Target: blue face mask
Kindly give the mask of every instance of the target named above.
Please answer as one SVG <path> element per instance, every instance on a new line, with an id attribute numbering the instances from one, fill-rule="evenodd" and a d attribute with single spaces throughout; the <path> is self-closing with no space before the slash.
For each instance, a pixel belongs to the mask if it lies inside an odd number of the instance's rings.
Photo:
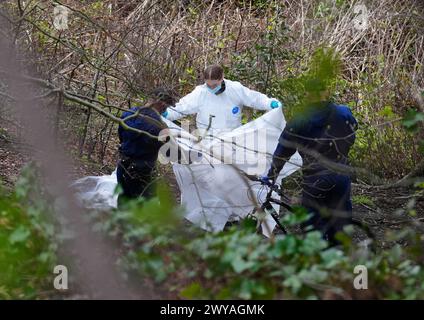
<path id="1" fill-rule="evenodd" d="M 212 89 L 207 86 L 207 87 L 210 93 L 211 92 L 212 94 L 216 94 L 219 90 L 220 91 L 222 86 L 221 84 L 217 86 L 213 89 Z"/>

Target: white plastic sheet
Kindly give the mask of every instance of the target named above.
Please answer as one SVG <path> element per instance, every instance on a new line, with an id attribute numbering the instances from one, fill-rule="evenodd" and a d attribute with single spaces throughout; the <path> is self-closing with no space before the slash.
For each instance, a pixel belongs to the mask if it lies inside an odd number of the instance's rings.
<path id="1" fill-rule="evenodd" d="M 248 181 L 240 175 L 240 170 L 251 175 L 259 175 L 265 173 L 271 163 L 272 155 L 277 145 L 279 137 L 286 123 L 280 107 L 267 113 L 255 120 L 230 132 L 213 132 L 214 137 L 204 136 L 200 142 L 191 134 L 171 122 L 167 121 L 171 134 L 178 134 L 177 143 L 187 154 L 196 155 L 199 151 L 202 156 L 193 164 L 171 162 L 181 193 L 181 204 L 185 209 L 186 219 L 208 231 L 217 231 L 222 230 L 228 220 L 236 220 L 244 217 L 253 210 L 255 203 L 260 203 L 264 200 L 265 192 L 260 194 L 261 185 L 257 182 Z M 116 207 L 117 198 L 113 191 L 116 187 L 116 172 L 109 176 L 93 177 L 85 177 L 75 182 L 73 186 L 77 191 L 77 197 L 86 208 L 105 209 Z M 278 182 L 300 168 L 302 161 L 300 156 L 297 152 L 285 166 L 276 182 Z M 274 229 L 275 223 L 270 216 L 267 220 L 268 226 L 263 226 L 264 233 Z M 165 162 L 169 160 L 160 155 L 159 160 Z M 277 205 L 274 209 L 279 210 Z"/>

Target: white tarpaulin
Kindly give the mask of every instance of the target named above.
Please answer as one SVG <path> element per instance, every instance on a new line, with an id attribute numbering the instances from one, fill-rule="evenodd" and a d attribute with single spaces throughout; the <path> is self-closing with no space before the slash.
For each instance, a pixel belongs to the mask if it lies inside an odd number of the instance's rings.
<path id="1" fill-rule="evenodd" d="M 204 136 L 200 142 L 191 134 L 171 122 L 166 121 L 172 134 L 179 134 L 176 140 L 186 155 L 195 156 L 197 160 L 189 164 L 172 162 L 173 168 L 181 193 L 181 204 L 185 209 L 187 219 L 205 229 L 211 231 L 218 231 L 223 229 L 227 221 L 244 217 L 253 210 L 255 203 L 264 201 L 265 193 L 259 194 L 261 186 L 258 182 L 248 181 L 240 175 L 239 170 L 251 175 L 257 175 L 264 174 L 271 164 L 272 155 L 277 145 L 279 137 L 286 123 L 280 107 L 267 113 L 257 119 L 230 132 L 213 133 L 214 137 Z M 113 192 L 117 184 L 115 171 L 111 176 L 91 177 L 85 177 L 75 182 L 73 186 L 78 191 L 77 196 L 86 208 L 102 209 L 116 207 L 117 197 Z M 300 156 L 297 152 L 285 166 L 280 175 L 277 182 L 300 168 L 302 162 Z M 276 224 L 269 216 L 268 225 L 263 230 L 272 230 Z M 160 154 L 159 160 L 163 162 L 170 161 Z M 199 152 L 202 157 L 197 157 Z M 165 144 L 163 151 L 167 149 Z M 280 209 L 275 205 L 276 210 Z"/>

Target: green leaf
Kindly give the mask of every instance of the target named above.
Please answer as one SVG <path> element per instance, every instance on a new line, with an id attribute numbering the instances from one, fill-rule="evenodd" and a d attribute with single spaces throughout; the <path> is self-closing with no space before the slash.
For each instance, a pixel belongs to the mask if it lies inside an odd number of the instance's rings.
<path id="1" fill-rule="evenodd" d="M 352 196 L 352 202 L 355 204 L 362 204 L 367 205 L 373 207 L 375 206 L 375 204 L 373 200 L 369 197 L 365 195 L 356 195 Z"/>
<path id="2" fill-rule="evenodd" d="M 9 237 L 9 243 L 13 245 L 14 244 L 21 242 L 23 242 L 27 240 L 31 233 L 29 229 L 28 228 L 24 226 L 19 226 Z"/>
<path id="3" fill-rule="evenodd" d="M 408 130 L 413 132 L 417 130 L 418 129 L 418 125 L 419 123 L 424 121 L 424 113 L 420 112 L 417 112 L 416 110 L 410 109 L 404 118 L 402 122 L 402 123 L 406 128 Z"/>
<path id="4" fill-rule="evenodd" d="M 384 107 L 378 114 L 386 118 L 391 119 L 395 116 L 395 115 L 391 106 L 388 105 Z"/>
<path id="5" fill-rule="evenodd" d="M 292 226 L 306 221 L 309 219 L 310 215 L 306 209 L 304 207 L 300 206 L 293 206 L 293 212 L 284 216 L 283 219 L 283 223 Z"/>
<path id="6" fill-rule="evenodd" d="M 241 273 L 246 270 L 253 266 L 254 264 L 253 262 L 249 262 L 244 260 L 239 256 L 236 256 L 234 260 L 233 260 L 231 264 L 233 268 L 236 273 Z"/>
<path id="7" fill-rule="evenodd" d="M 198 297 L 199 297 L 203 290 L 202 286 L 197 282 L 194 282 L 180 291 L 180 296 L 187 299 L 194 299 Z"/>
<path id="8" fill-rule="evenodd" d="M 302 283 L 298 276 L 296 275 L 294 275 L 284 280 L 283 285 L 292 289 L 295 293 L 302 287 Z"/>
<path id="9" fill-rule="evenodd" d="M 97 97 L 97 98 L 101 103 L 105 103 L 106 101 L 106 97 L 102 95 L 98 94 Z"/>

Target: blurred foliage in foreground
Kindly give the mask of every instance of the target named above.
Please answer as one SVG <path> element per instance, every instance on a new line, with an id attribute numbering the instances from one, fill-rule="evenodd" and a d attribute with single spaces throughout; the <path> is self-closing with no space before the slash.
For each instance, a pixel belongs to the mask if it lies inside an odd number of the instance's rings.
<path id="1" fill-rule="evenodd" d="M 422 266 L 423 250 L 421 236 L 411 229 L 407 228 L 396 234 L 389 234 L 388 240 L 395 244 L 389 249 L 381 249 L 376 254 L 358 246 L 348 238 L 343 239 L 343 248 L 322 250 L 328 245 L 317 231 L 303 235 L 292 234 L 285 236 L 277 236 L 270 241 L 257 234 L 252 224 L 247 219 L 239 226 L 217 233 L 207 233 L 187 226 L 171 200 L 170 193 L 163 185 L 159 188 L 158 197 L 148 201 L 140 200 L 132 202 L 126 210 L 116 210 L 98 224 L 109 235 L 120 238 L 128 252 L 123 260 L 126 268 L 139 271 L 141 275 L 154 278 L 156 282 L 161 283 L 178 297 L 192 299 L 196 298 L 205 299 L 294 299 L 353 298 L 420 299 L 424 298 L 424 270 Z M 356 265 L 365 265 L 368 269 L 368 290 L 354 290 L 353 285 L 355 275 L 353 271 Z M 291 217 L 286 223 L 297 223 L 305 217 Z M 408 240 L 409 246 L 404 248 L 398 243 L 402 240 Z"/>
<path id="2" fill-rule="evenodd" d="M 116 210 L 98 215 L 96 228 L 121 241 L 123 250 L 122 265 L 127 271 L 138 271 L 141 276 L 152 278 L 175 297 L 191 299 L 322 299 L 349 298 L 424 299 L 423 239 L 420 233 L 409 227 L 388 234 L 384 240 L 391 243 L 390 249 L 379 249 L 375 254 L 358 246 L 348 238 L 343 238 L 343 248 L 323 250 L 327 245 L 318 232 L 312 232 L 305 235 L 293 234 L 266 239 L 256 233 L 251 221 L 247 220 L 240 225 L 218 233 L 207 233 L 190 226 L 183 220 L 181 212 L 165 184 L 159 184 L 158 197 L 147 201 L 143 199 L 131 202 L 125 210 Z M 26 168 L 13 193 L 6 196 L 2 192 L 0 201 L 0 299 L 52 298 L 52 271 L 56 261 L 57 241 L 57 231 L 48 218 L 52 209 L 42 200 L 46 195 L 38 185 L 33 169 Z M 352 285 L 356 275 L 353 271 L 358 264 L 368 267 L 368 290 L 355 290 Z M 299 215 L 289 215 L 284 223 L 292 225 L 306 218 L 299 211 Z M 407 213 L 413 216 L 414 208 L 412 204 Z"/>
<path id="3" fill-rule="evenodd" d="M 53 282 L 53 269 L 56 259 L 57 244 L 55 240 L 55 227 L 49 219 L 50 206 L 44 200 L 44 192 L 40 186 L 34 169 L 30 165 L 24 169 L 20 178 L 17 182 L 14 191 L 7 196 L 5 190 L 0 190 L 0 299 L 23 299 L 46 298 L 50 296 Z"/>

